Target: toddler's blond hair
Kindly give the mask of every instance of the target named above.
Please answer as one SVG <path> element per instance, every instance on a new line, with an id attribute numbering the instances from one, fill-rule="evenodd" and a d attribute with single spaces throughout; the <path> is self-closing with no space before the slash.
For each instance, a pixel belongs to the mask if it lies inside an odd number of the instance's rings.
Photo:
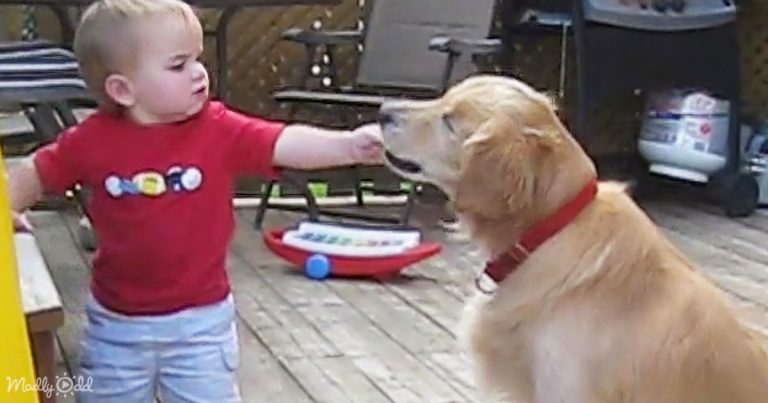
<path id="1" fill-rule="evenodd" d="M 106 80 L 112 73 L 123 73 L 141 61 L 136 59 L 138 44 L 136 24 L 150 16 L 163 15 L 183 18 L 186 23 L 196 23 L 197 17 L 192 7 L 180 0 L 98 0 L 90 5 L 83 14 L 75 34 L 74 49 L 83 78 L 102 109 L 111 113 L 119 113 L 121 108 L 106 92 L 104 86 Z"/>

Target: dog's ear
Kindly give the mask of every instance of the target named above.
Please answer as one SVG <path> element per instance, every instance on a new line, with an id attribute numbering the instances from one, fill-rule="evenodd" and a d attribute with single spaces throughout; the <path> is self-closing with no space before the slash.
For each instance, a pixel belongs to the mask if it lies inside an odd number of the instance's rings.
<path id="1" fill-rule="evenodd" d="M 489 219 L 497 219 L 513 214 L 532 202 L 536 184 L 536 170 L 538 157 L 547 147 L 550 140 L 546 134 L 521 127 L 515 120 L 505 116 L 496 116 L 486 122 L 463 143 L 460 172 L 455 198 L 455 206 L 458 211 L 472 214 Z"/>

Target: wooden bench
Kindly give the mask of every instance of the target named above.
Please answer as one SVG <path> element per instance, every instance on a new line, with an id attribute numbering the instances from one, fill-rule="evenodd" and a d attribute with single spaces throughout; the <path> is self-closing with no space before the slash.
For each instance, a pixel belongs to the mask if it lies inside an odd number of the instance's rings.
<path id="1" fill-rule="evenodd" d="M 17 264 L 19 275 L 23 307 L 27 320 L 27 324 L 37 377 L 41 379 L 47 377 L 49 385 L 56 385 L 55 368 L 55 330 L 64 323 L 64 314 L 61 299 L 46 265 L 41 252 L 33 235 L 28 233 L 18 233 L 14 235 Z M 55 392 L 48 398 L 40 392 L 40 402 L 50 403 L 56 400 Z"/>

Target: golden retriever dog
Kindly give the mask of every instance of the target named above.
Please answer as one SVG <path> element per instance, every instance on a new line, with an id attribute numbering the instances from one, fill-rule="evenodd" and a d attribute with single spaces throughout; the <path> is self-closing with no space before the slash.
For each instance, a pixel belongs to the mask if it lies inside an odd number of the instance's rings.
<path id="1" fill-rule="evenodd" d="M 503 275 L 490 282 L 486 276 L 462 317 L 461 341 L 469 353 L 481 391 L 510 403 L 768 403 L 768 357 L 758 336 L 742 325 L 721 291 L 696 270 L 617 183 L 597 183 L 595 165 L 561 123 L 550 99 L 519 80 L 498 76 L 477 76 L 465 79 L 436 100 L 390 102 L 381 106 L 380 117 L 389 168 L 405 178 L 433 183 L 446 192 L 475 244 L 483 248 Z M 524 247 L 534 231 L 547 236 Z"/>

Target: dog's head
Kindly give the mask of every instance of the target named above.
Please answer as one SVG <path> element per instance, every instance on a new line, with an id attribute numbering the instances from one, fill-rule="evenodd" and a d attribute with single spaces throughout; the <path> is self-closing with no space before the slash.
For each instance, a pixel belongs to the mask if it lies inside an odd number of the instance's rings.
<path id="1" fill-rule="evenodd" d="M 457 212 L 474 220 L 496 221 L 513 218 L 522 226 L 554 211 L 569 198 L 574 196 L 596 174 L 593 164 L 558 119 L 553 103 L 548 97 L 520 81 L 509 77 L 484 75 L 468 78 L 450 89 L 439 99 L 424 101 L 402 101 L 386 103 L 380 108 L 380 121 L 384 135 L 388 167 L 400 175 L 416 181 L 430 182 L 438 186 L 449 196 Z"/>

